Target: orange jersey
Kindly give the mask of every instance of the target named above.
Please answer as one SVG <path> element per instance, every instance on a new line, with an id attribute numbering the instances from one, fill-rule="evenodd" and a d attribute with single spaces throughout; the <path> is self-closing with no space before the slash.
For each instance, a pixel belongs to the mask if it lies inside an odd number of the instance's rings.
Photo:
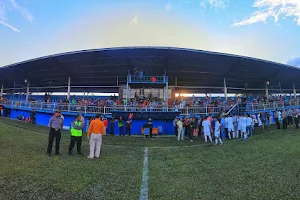
<path id="1" fill-rule="evenodd" d="M 104 127 L 104 123 L 99 119 L 94 119 L 96 120 L 93 120 L 90 124 L 88 131 L 87 136 L 89 136 L 93 133 L 94 134 L 99 134 L 104 135 L 105 133 Z"/>

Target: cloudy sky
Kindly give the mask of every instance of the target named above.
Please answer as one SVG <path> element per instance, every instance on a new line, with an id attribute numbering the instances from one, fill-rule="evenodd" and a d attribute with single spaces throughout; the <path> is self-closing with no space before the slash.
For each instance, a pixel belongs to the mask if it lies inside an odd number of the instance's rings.
<path id="1" fill-rule="evenodd" d="M 295 66 L 300 66 L 300 0 L 146 0 L 18 0 L 0 0 L 0 67 L 25 60 L 52 54 L 70 51 L 108 47 L 129 46 L 166 46 L 190 48 L 229 53 L 265 59 L 282 63 L 288 63 Z"/>

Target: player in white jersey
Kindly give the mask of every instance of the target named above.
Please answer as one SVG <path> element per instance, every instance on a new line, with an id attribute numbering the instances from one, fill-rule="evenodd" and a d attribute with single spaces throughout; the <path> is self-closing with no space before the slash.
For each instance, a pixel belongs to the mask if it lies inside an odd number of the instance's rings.
<path id="1" fill-rule="evenodd" d="M 211 131 L 211 123 L 207 118 L 206 116 L 205 119 L 202 123 L 203 128 L 204 132 L 205 143 L 206 142 L 207 144 L 207 137 L 209 137 L 210 142 L 212 142 Z"/>
<path id="2" fill-rule="evenodd" d="M 253 121 L 249 114 L 247 114 L 247 118 L 246 122 L 247 126 L 247 134 L 250 136 L 252 136 L 253 131 L 252 127 L 252 123 Z"/>
<path id="3" fill-rule="evenodd" d="M 243 139 L 246 140 L 247 138 L 247 133 L 246 129 L 247 125 L 247 119 L 244 114 L 242 114 L 240 119 L 241 125 L 241 130 L 243 137 L 244 135 Z"/>
<path id="4" fill-rule="evenodd" d="M 234 138 L 235 138 L 234 129 L 233 119 L 232 116 L 229 116 L 227 119 L 228 134 L 229 139 Z M 231 136 L 232 133 L 232 138 Z"/>
<path id="5" fill-rule="evenodd" d="M 215 144 L 213 145 L 218 145 L 218 142 L 220 142 L 219 146 L 220 145 L 224 144 L 223 143 L 220 136 L 221 125 L 217 118 L 217 117 L 214 118 L 215 124 L 215 128 L 214 132 L 215 140 Z"/>
<path id="6" fill-rule="evenodd" d="M 240 137 L 243 138 L 243 136 L 241 130 L 241 123 L 242 125 L 241 119 L 241 115 L 238 115 L 237 122 L 238 126 L 237 124 L 238 135 L 242 136 Z"/>
<path id="7" fill-rule="evenodd" d="M 234 133 L 237 139 L 238 137 L 239 139 L 238 128 L 238 119 L 236 115 L 234 113 L 233 118 L 234 129 Z"/>

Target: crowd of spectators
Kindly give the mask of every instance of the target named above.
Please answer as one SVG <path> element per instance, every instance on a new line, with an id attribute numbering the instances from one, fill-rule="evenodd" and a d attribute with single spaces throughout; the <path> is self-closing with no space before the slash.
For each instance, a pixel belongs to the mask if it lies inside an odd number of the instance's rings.
<path id="1" fill-rule="evenodd" d="M 29 96 L 29 102 L 36 103 L 42 102 L 46 105 L 55 103 L 59 108 L 70 106 L 75 109 L 83 107 L 112 107 L 123 106 L 125 105 L 131 107 L 146 107 L 159 108 L 170 107 L 174 108 L 178 110 L 188 107 L 198 107 L 223 108 L 227 111 L 231 107 L 237 103 L 241 104 L 245 108 L 252 104 L 257 104 L 270 103 L 277 102 L 282 104 L 290 102 L 296 99 L 291 97 L 293 96 L 271 95 L 268 98 L 264 95 L 259 95 L 255 96 L 251 95 L 245 95 L 229 97 L 226 101 L 224 97 L 210 97 L 208 94 L 204 97 L 187 97 L 179 96 L 165 101 L 162 99 L 156 98 L 151 96 L 147 98 L 143 97 L 137 97 L 130 99 L 126 100 L 125 98 L 121 99 L 116 96 L 104 97 L 90 97 L 92 96 L 80 97 L 72 96 L 68 99 L 62 96 L 52 96 L 48 94 L 43 95 L 45 96 Z M 5 97 L 1 100 L 9 100 L 9 97 Z"/>

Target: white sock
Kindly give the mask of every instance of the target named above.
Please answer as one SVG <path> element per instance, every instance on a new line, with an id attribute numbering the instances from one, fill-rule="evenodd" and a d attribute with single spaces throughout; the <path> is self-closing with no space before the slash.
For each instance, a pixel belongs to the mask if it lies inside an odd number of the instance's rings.
<path id="1" fill-rule="evenodd" d="M 203 137 L 205 138 L 205 143 L 207 143 L 207 136 Z"/>
<path id="2" fill-rule="evenodd" d="M 209 134 L 209 138 L 210 142 L 212 142 L 212 138 Z"/>
<path id="3" fill-rule="evenodd" d="M 221 139 L 221 137 L 219 137 L 220 144 L 224 144 L 223 143 Z"/>
<path id="4" fill-rule="evenodd" d="M 216 138 L 215 140 L 215 144 L 218 144 L 218 139 Z"/>
<path id="5" fill-rule="evenodd" d="M 235 132 L 233 130 L 232 134 L 232 138 L 235 138 Z"/>

